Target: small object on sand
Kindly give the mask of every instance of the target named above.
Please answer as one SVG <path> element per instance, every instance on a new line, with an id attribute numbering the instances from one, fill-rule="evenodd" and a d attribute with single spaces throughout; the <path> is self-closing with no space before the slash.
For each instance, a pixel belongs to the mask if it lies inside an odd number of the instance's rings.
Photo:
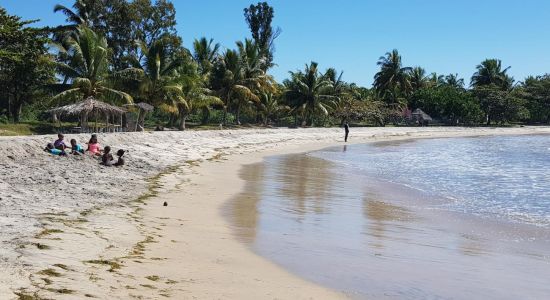
<path id="1" fill-rule="evenodd" d="M 167 206 L 168 205 L 166 201 L 163 203 L 163 206 Z"/>
<path id="2" fill-rule="evenodd" d="M 13 160 L 15 160 L 15 158 L 13 156 L 9 155 L 7 157 Z"/>

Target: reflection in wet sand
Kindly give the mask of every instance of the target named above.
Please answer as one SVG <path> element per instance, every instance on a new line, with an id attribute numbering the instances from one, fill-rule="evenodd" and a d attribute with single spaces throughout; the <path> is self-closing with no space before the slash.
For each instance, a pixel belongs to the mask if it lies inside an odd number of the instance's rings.
<path id="1" fill-rule="evenodd" d="M 241 172 L 241 177 L 247 181 L 246 189 L 239 195 L 238 201 L 233 202 L 231 206 L 231 214 L 233 218 L 233 221 L 239 230 L 238 235 L 247 241 L 253 241 L 256 235 L 256 232 L 259 215 L 258 210 L 258 203 L 262 194 L 262 185 L 265 169 L 265 164 L 254 164 L 247 167 L 246 172 Z"/>
<path id="2" fill-rule="evenodd" d="M 367 197 L 365 197 L 363 201 L 363 209 L 365 218 L 367 221 L 366 230 L 366 234 L 376 239 L 368 243 L 373 247 L 378 249 L 384 247 L 384 240 L 390 238 L 386 233 L 391 230 L 387 227 L 395 227 L 395 222 L 409 222 L 413 220 L 412 213 L 404 208 L 390 204 Z"/>
<path id="3" fill-rule="evenodd" d="M 521 298 L 550 299 L 550 288 L 546 279 L 550 276 L 550 258 L 547 254 L 550 244 L 550 232 L 491 222 L 436 210 L 423 209 L 421 204 L 426 195 L 414 190 L 355 173 L 340 165 L 307 155 L 287 155 L 267 158 L 264 163 L 245 167 L 241 175 L 247 182 L 245 189 L 229 205 L 228 213 L 238 236 L 256 252 L 306 279 L 346 292 L 353 298 L 440 299 L 517 299 Z"/>
<path id="4" fill-rule="evenodd" d="M 283 156 L 279 163 L 273 169 L 274 174 L 273 177 L 279 188 L 281 194 L 285 200 L 286 208 L 294 213 L 298 216 L 302 217 L 306 214 L 311 213 L 318 214 L 327 213 L 327 208 L 324 203 L 331 188 L 332 183 L 332 179 L 334 175 L 327 171 L 327 167 L 330 163 L 324 160 L 314 158 L 305 160 L 295 155 Z"/>

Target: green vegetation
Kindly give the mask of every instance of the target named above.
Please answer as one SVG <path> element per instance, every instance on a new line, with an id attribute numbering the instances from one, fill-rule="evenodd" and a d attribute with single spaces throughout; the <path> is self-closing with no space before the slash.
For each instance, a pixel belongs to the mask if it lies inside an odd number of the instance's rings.
<path id="1" fill-rule="evenodd" d="M 58 229 L 52 229 L 46 228 L 41 231 L 41 232 L 36 235 L 35 234 L 35 238 L 42 238 L 51 234 L 60 233 L 64 232 L 63 231 Z"/>
<path id="2" fill-rule="evenodd" d="M 145 278 L 152 281 L 157 281 L 161 278 L 159 276 L 155 275 L 149 275 L 151 276 L 146 276 Z"/>
<path id="3" fill-rule="evenodd" d="M 37 273 L 39 275 L 43 275 L 53 277 L 60 277 L 61 275 L 61 274 L 53 269 L 50 268 L 42 270 Z"/>
<path id="4" fill-rule="evenodd" d="M 404 66 L 401 54 L 395 49 L 380 57 L 377 63 L 380 69 L 374 76 L 373 87 L 363 87 L 342 80 L 342 73 L 332 68 L 322 69 L 317 62 L 308 62 L 303 70 L 290 71 L 288 79 L 278 83 L 268 72 L 276 63 L 274 44 L 282 30 L 272 27 L 276 9 L 263 1 L 243 9 L 244 20 L 250 29 L 250 37 L 236 42 L 233 49 L 221 50 L 221 45 L 205 37 L 196 40 L 186 48 L 176 30 L 176 10 L 169 0 L 114 0 L 110 1 L 76 0 L 71 8 L 56 4 L 53 11 L 66 15 L 66 23 L 53 28 L 33 28 L 34 21 L 25 21 L 0 7 L 0 135 L 48 133 L 88 122 L 88 115 L 75 116 L 63 125 L 47 109 L 80 101 L 90 96 L 114 105 L 143 102 L 154 106 L 154 111 L 151 115 L 140 114 L 138 122 L 151 128 L 158 127 L 210 129 L 219 128 L 219 124 L 232 128 L 242 126 L 328 126 L 351 122 L 361 125 L 412 125 L 411 111 L 420 108 L 434 118 L 437 123 L 447 125 L 550 124 L 550 75 L 531 76 L 522 81 L 515 81 L 499 59 L 486 59 L 479 64 L 468 85 L 455 74 L 442 75 L 428 72 L 420 66 Z"/>
<path id="5" fill-rule="evenodd" d="M 107 270 L 110 272 L 113 272 L 121 268 L 122 266 L 122 265 L 115 261 L 107 260 L 88 260 L 90 261 L 85 261 L 85 263 L 92 264 L 101 265 L 105 265 L 111 267 Z"/>

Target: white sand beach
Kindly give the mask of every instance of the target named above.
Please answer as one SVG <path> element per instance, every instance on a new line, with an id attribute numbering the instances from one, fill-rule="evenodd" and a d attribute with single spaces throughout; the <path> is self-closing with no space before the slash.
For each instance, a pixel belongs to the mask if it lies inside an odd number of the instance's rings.
<path id="1" fill-rule="evenodd" d="M 44 145 L 56 139 L 53 135 L 41 136 L 0 137 L 0 299 L 81 299 L 85 297 L 104 299 L 276 299 L 297 299 L 339 298 L 345 295 L 305 281 L 255 254 L 236 239 L 223 214 L 223 205 L 245 186 L 237 173 L 243 165 L 261 161 L 266 155 L 303 152 L 343 143 L 343 129 L 259 129 L 99 134 L 99 142 L 103 146 L 127 150 L 126 165 L 120 168 L 100 166 L 97 160 L 88 156 L 55 157 L 42 151 Z M 549 134 L 549 127 L 484 128 L 441 127 L 351 128 L 349 143 L 396 139 L 496 135 Z M 66 135 L 66 140 L 74 138 L 83 145 L 90 135 Z"/>

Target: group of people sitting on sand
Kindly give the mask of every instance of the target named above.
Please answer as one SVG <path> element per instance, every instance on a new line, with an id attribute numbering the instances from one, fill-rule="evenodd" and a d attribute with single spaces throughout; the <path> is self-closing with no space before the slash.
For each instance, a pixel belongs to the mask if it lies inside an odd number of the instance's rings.
<path id="1" fill-rule="evenodd" d="M 111 147 L 107 146 L 102 150 L 100 146 L 96 134 L 93 133 L 87 145 L 86 151 L 75 139 L 70 139 L 70 146 L 65 145 L 64 134 L 58 134 L 58 139 L 52 143 L 48 143 L 44 150 L 45 151 L 54 155 L 65 156 L 69 154 L 76 155 L 82 155 L 87 152 L 96 157 L 101 157 L 101 164 L 107 166 L 122 166 L 125 162 L 123 156 L 125 154 L 125 150 L 119 149 L 116 154 L 119 158 L 115 161 L 111 152 Z"/>

